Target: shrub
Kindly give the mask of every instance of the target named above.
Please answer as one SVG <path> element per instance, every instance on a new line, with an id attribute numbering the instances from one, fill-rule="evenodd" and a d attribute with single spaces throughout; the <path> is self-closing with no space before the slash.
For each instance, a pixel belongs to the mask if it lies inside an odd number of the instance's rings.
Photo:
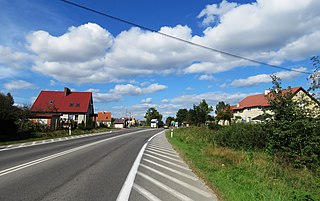
<path id="1" fill-rule="evenodd" d="M 198 127 L 194 126 L 192 127 L 183 127 L 178 129 L 174 129 L 174 133 L 173 135 L 181 141 L 186 143 L 193 144 L 214 144 L 214 137 L 215 131 L 209 129 L 204 126 Z"/>
<path id="2" fill-rule="evenodd" d="M 216 123 L 209 123 L 208 126 L 209 129 L 214 130 L 218 130 L 222 128 L 222 126 Z"/>
<path id="3" fill-rule="evenodd" d="M 252 150 L 259 149 L 264 149 L 266 146 L 268 138 L 268 134 L 265 129 L 263 125 L 264 124 L 255 124 L 239 123 L 235 123 L 218 130 L 214 138 L 217 145 L 238 149 Z"/>
<path id="4" fill-rule="evenodd" d="M 269 153 L 281 156 L 282 159 L 298 167 L 307 167 L 311 169 L 315 169 L 319 168 L 320 164 L 320 121 L 315 119 L 309 118 L 292 121 L 283 120 L 281 121 L 275 121 L 268 123 L 268 129 L 270 134 L 270 138 L 268 144 L 268 149 Z"/>

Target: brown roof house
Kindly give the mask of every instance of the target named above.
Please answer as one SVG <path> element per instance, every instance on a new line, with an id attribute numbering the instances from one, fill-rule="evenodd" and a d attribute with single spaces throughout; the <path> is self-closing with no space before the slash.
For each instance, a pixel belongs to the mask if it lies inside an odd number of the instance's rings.
<path id="1" fill-rule="evenodd" d="M 264 94 L 258 94 L 246 97 L 236 105 L 230 107 L 233 112 L 234 119 L 239 119 L 239 121 L 246 122 L 260 122 L 267 119 L 268 118 L 272 118 L 273 113 L 270 109 L 270 106 L 268 102 L 268 96 L 270 95 L 270 91 L 266 90 Z M 311 103 L 309 107 L 315 108 L 316 105 L 319 106 L 319 102 L 304 89 L 301 87 L 291 88 L 292 94 L 292 99 L 296 101 L 305 100 L 309 101 Z M 288 90 L 283 90 L 284 93 L 288 92 Z"/>
<path id="2" fill-rule="evenodd" d="M 121 118 L 123 119 L 115 119 L 114 123 L 113 124 L 114 128 L 119 128 L 117 129 L 126 128 L 126 122 L 127 122 L 125 118 Z"/>
<path id="3" fill-rule="evenodd" d="M 59 123 L 68 121 L 72 120 L 78 124 L 83 123 L 87 127 L 89 120 L 94 120 L 94 114 L 92 94 L 91 92 L 73 92 L 68 88 L 64 87 L 64 91 L 41 91 L 31 108 L 32 116 L 32 120 L 38 122 L 47 124 L 50 129 L 56 129 Z"/>
<path id="4" fill-rule="evenodd" d="M 97 122 L 98 126 L 101 126 L 103 124 L 104 126 L 111 127 L 111 112 L 98 112 L 97 117 Z"/>

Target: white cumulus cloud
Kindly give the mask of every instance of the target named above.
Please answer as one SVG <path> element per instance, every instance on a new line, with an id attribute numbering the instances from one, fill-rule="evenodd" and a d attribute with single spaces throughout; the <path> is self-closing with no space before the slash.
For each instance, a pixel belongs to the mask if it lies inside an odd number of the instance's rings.
<path id="1" fill-rule="evenodd" d="M 236 87 L 245 87 L 254 86 L 263 83 L 270 83 L 272 80 L 270 76 L 272 75 L 270 74 L 258 74 L 260 75 L 251 76 L 244 79 L 237 79 L 233 81 L 232 81 L 230 85 Z M 282 71 L 274 74 L 283 80 L 291 80 L 297 77 L 302 75 L 301 73 L 294 71 Z M 304 72 L 307 70 L 305 67 L 301 67 L 299 68 L 293 68 L 293 70 L 301 71 Z"/>
<path id="2" fill-rule="evenodd" d="M 225 14 L 236 7 L 237 7 L 237 3 L 232 3 L 225 0 L 224 0 L 219 4 L 217 4 L 207 5 L 205 9 L 202 10 L 198 16 L 198 18 L 204 18 L 202 22 L 203 27 L 204 26 L 207 26 L 215 22 Z"/>
<path id="3" fill-rule="evenodd" d="M 120 84 L 115 86 L 113 90 L 112 88 L 110 91 L 111 93 L 127 95 L 131 95 L 136 96 L 140 95 L 153 93 L 167 89 L 167 87 L 166 85 L 162 85 L 155 83 L 143 88 L 144 87 L 140 87 L 130 84 L 126 84 L 124 85 Z"/>
<path id="4" fill-rule="evenodd" d="M 118 82 L 134 78 L 138 75 L 193 73 L 199 73 L 211 75 L 231 70 L 237 67 L 258 65 L 248 61 L 226 55 L 218 51 L 212 51 L 169 38 L 162 35 L 135 27 L 123 31 L 114 37 L 109 31 L 94 23 L 88 23 L 83 25 L 70 27 L 67 32 L 59 36 L 55 36 L 43 30 L 36 31 L 29 34 L 27 38 L 27 47 L 35 56 L 32 70 L 50 76 L 58 81 L 77 83 L 103 83 Z M 320 50 L 320 32 L 318 28 L 320 24 L 320 0 L 295 0 L 293 4 L 291 0 L 258 0 L 252 3 L 237 4 L 224 0 L 220 3 L 207 5 L 198 15 L 208 27 L 199 35 L 193 35 L 191 27 L 179 25 L 172 27 L 165 26 L 158 29 L 163 33 L 172 35 L 194 43 L 268 63 L 281 65 L 285 61 L 296 61 L 308 59 L 312 55 L 316 55 Z M 22 57 L 27 56 L 22 54 L 14 57 Z M 0 62 L 5 59 L 0 56 Z M 270 68 L 265 65 L 260 68 Z M 135 87 L 136 93 L 141 93 Z"/>
<path id="5" fill-rule="evenodd" d="M 141 102 L 144 103 L 152 103 L 152 98 L 148 97 L 150 98 L 142 99 Z"/>
<path id="6" fill-rule="evenodd" d="M 38 88 L 35 85 L 29 82 L 22 80 L 14 80 L 16 81 L 12 81 L 4 84 L 4 87 L 8 90 L 18 90 L 29 89 L 33 89 Z"/>

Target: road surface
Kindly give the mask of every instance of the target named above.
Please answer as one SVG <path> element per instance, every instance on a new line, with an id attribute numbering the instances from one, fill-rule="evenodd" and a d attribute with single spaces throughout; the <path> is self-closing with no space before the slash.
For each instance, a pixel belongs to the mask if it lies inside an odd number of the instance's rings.
<path id="1" fill-rule="evenodd" d="M 92 200 L 96 201 L 103 200 L 137 201 L 146 200 L 217 200 L 215 195 L 211 192 L 205 186 L 188 168 L 166 140 L 163 131 L 158 129 L 127 129 L 119 131 L 86 137 L 63 140 L 51 140 L 40 143 L 25 143 L 6 148 L 0 149 L 0 200 L 11 201 L 28 200 L 42 200 L 73 201 Z"/>

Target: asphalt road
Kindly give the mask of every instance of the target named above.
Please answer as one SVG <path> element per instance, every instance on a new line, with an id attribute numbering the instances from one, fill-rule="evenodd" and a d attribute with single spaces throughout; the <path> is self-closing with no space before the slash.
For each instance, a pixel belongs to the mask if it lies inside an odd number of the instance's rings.
<path id="1" fill-rule="evenodd" d="M 8 150 L 4 150 L 0 152 L 0 200 L 10 201 L 29 200 L 68 200 L 72 201 L 91 200 L 116 200 L 122 186 L 141 148 L 150 137 L 159 132 L 159 130 L 123 130 L 118 132 L 108 134 L 51 143 Z"/>

